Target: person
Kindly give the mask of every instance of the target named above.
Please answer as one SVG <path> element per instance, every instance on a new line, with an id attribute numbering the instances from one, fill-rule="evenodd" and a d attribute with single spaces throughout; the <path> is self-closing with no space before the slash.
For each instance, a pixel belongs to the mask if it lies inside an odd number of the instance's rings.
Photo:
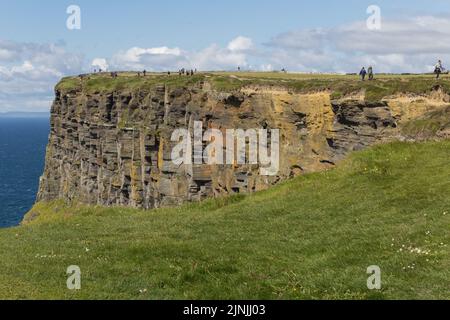
<path id="1" fill-rule="evenodd" d="M 367 73 L 367 70 L 366 72 L 365 67 L 362 67 L 362 68 L 359 74 L 361 76 L 361 80 L 364 81 L 365 81 L 365 77 Z"/>
<path id="2" fill-rule="evenodd" d="M 370 81 L 374 79 L 373 68 L 372 66 L 369 66 L 368 71 L 368 76 Z"/>
<path id="3" fill-rule="evenodd" d="M 436 79 L 439 79 L 440 75 L 443 71 L 442 61 L 440 60 L 439 59 L 436 65 L 435 64 L 435 68 L 434 72 L 436 75 Z"/>
<path id="4" fill-rule="evenodd" d="M 192 77 L 194 74 L 194 72 L 192 68 L 190 74 Z"/>
<path id="5" fill-rule="evenodd" d="M 144 78 L 145 77 L 147 72 L 144 68 L 143 73 Z"/>

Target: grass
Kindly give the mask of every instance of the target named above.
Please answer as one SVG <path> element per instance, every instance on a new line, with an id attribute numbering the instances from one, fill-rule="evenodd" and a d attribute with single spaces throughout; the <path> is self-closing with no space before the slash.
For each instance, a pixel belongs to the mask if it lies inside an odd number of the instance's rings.
<path id="1" fill-rule="evenodd" d="M 405 135 L 415 139 L 430 139 L 436 136 L 437 133 L 442 130 L 450 129 L 450 107 L 445 107 L 445 108 L 433 111 L 428 113 L 424 116 L 420 118 L 409 121 L 402 129 L 402 133 Z"/>
<path id="2" fill-rule="evenodd" d="M 267 72 L 219 72 L 199 73 L 192 77 L 182 76 L 175 74 L 150 73 L 145 77 L 138 77 L 136 73 L 124 72 L 114 79 L 107 74 L 92 74 L 84 80 L 72 77 L 68 77 L 61 80 L 57 87 L 60 91 L 81 90 L 88 93 L 109 92 L 120 90 L 150 90 L 156 86 L 163 84 L 175 87 L 195 85 L 203 81 L 210 82 L 215 90 L 231 92 L 246 86 L 253 85 L 284 87 L 297 92 L 330 91 L 334 99 L 338 99 L 350 94 L 361 92 L 365 92 L 365 97 L 368 102 L 378 101 L 385 97 L 396 94 L 425 94 L 430 92 L 438 86 L 445 92 L 450 94 L 450 79 L 446 74 L 439 80 L 435 80 L 433 75 L 377 75 L 375 81 L 360 81 L 357 75 L 309 74 L 302 74 Z"/>
<path id="3" fill-rule="evenodd" d="M 64 78 L 57 84 L 56 88 L 64 92 L 75 90 L 76 91 L 83 91 L 89 94 L 103 92 L 109 92 L 125 90 L 133 91 L 142 90 L 150 90 L 161 85 L 169 85 L 174 87 L 187 86 L 197 83 L 203 79 L 203 76 L 197 75 L 190 77 L 185 76 L 181 77 L 173 75 L 169 76 L 166 74 L 150 74 L 146 76 L 142 76 L 138 77 L 136 73 L 126 72 L 119 73 L 117 78 L 113 78 L 108 74 L 104 73 L 100 74 L 91 74 L 82 79 L 75 77 L 68 77 Z"/>
<path id="4" fill-rule="evenodd" d="M 175 208 L 144 211 L 122 208 L 89 207 L 59 202 L 37 204 L 31 214 L 40 214 L 33 222 L 14 228 L 0 230 L 0 298 L 43 299 L 279 299 L 449 299 L 450 275 L 450 196 L 450 141 L 419 143 L 390 143 L 353 154 L 334 170 L 303 176 L 257 194 L 217 199 Z M 66 268 L 70 265 L 79 265 L 82 273 L 82 290 L 72 292 L 66 288 Z M 368 291 L 366 268 L 371 265 L 379 265 L 382 272 L 382 290 Z"/>

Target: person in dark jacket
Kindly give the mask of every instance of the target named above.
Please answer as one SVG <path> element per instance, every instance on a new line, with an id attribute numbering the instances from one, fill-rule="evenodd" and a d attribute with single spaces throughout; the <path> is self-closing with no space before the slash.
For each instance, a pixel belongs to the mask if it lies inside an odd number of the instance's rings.
<path id="1" fill-rule="evenodd" d="M 366 72 L 365 67 L 362 67 L 362 68 L 359 74 L 361 78 L 362 81 L 365 81 L 365 78 L 367 74 L 367 70 Z"/>

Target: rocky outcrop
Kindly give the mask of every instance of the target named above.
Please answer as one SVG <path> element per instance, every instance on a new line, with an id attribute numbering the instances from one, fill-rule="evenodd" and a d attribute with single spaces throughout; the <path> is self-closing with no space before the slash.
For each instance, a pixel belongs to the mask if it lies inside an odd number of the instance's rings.
<path id="1" fill-rule="evenodd" d="M 284 88 L 251 87 L 232 92 L 220 92 L 213 90 L 206 81 L 184 87 L 158 85 L 146 90 L 124 90 L 86 92 L 81 89 L 57 90 L 51 113 L 51 130 L 47 150 L 45 170 L 40 182 L 38 201 L 60 199 L 98 205 L 121 205 L 146 209 L 183 203 L 226 194 L 258 191 L 296 175 L 331 168 L 349 152 L 398 137 L 402 122 L 445 104 L 442 100 L 430 102 L 423 98 L 407 102 L 405 97 L 396 97 L 377 102 L 368 103 L 354 97 L 331 102 L 330 92 L 296 93 Z M 192 129 L 195 121 L 201 121 L 204 128 L 229 129 L 280 129 L 280 164 L 278 173 L 272 177 L 259 175 L 258 165 L 252 164 L 209 165 L 205 164 L 174 164 L 170 154 L 177 142 L 170 141 L 173 130 L 183 128 Z M 414 116 L 408 108 L 415 103 L 420 107 Z"/>

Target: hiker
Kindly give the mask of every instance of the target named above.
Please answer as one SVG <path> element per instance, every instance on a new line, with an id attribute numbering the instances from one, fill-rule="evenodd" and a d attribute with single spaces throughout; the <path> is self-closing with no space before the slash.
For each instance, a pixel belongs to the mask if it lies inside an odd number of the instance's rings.
<path id="1" fill-rule="evenodd" d="M 361 80 L 364 81 L 365 81 L 365 77 L 367 73 L 367 70 L 366 72 L 365 67 L 362 67 L 362 68 L 359 74 L 361 76 Z"/>
<path id="2" fill-rule="evenodd" d="M 141 76 L 141 72 L 138 72 L 137 75 L 139 78 Z"/>
<path id="3" fill-rule="evenodd" d="M 194 72 L 191 68 L 191 73 L 190 73 L 192 77 L 194 74 Z"/>
<path id="4" fill-rule="evenodd" d="M 238 71 L 241 71 L 240 65 L 238 68 Z"/>
<path id="5" fill-rule="evenodd" d="M 434 72 L 436 75 L 436 79 L 439 79 L 440 77 L 440 75 L 443 71 L 442 61 L 440 60 L 439 59 L 436 65 L 435 64 L 435 68 Z"/>
<path id="6" fill-rule="evenodd" d="M 146 70 L 144 68 L 143 73 L 144 78 L 146 75 Z"/>
<path id="7" fill-rule="evenodd" d="M 369 81 L 372 81 L 374 79 L 373 68 L 374 67 L 370 66 L 369 65 L 368 72 Z"/>

